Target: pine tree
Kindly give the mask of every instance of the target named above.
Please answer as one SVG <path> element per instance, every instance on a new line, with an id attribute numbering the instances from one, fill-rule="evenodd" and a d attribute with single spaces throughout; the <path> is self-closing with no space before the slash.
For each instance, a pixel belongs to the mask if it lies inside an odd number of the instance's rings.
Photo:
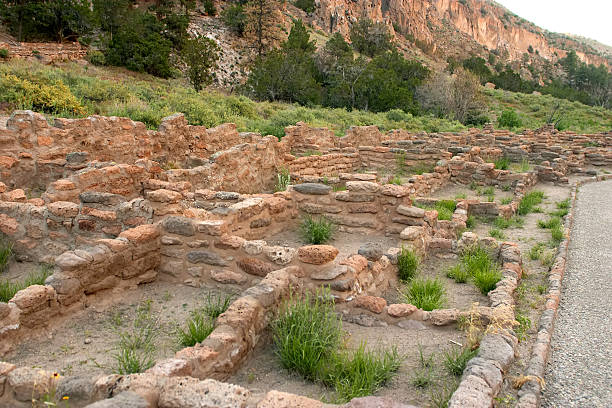
<path id="1" fill-rule="evenodd" d="M 279 2 L 273 0 L 252 0 L 247 3 L 245 10 L 247 18 L 246 26 L 246 30 L 247 37 L 251 40 L 252 46 L 257 52 L 258 57 L 262 57 L 268 51 L 280 40 L 280 31 L 278 24 L 282 19 Z"/>

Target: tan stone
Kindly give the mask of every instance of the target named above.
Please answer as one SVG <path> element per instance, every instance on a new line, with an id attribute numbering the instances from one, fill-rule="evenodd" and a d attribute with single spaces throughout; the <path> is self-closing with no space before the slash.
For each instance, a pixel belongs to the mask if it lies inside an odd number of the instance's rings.
<path id="1" fill-rule="evenodd" d="M 262 400 L 257 404 L 257 408 L 319 408 L 323 407 L 323 403 L 317 400 L 314 400 L 306 397 L 273 390 L 268 392 Z"/>
<path id="2" fill-rule="evenodd" d="M 3 194 L 3 198 L 5 201 L 18 202 L 26 202 L 27 198 L 23 189 L 16 189 L 11 191 L 10 191 Z"/>
<path id="3" fill-rule="evenodd" d="M 360 296 L 354 299 L 354 306 L 368 310 L 374 313 L 380 314 L 384 309 L 387 305 L 386 300 L 382 298 L 373 296 L 364 296 Z"/>
<path id="4" fill-rule="evenodd" d="M 298 259 L 302 262 L 317 265 L 321 265 L 333 261 L 339 253 L 338 249 L 330 245 L 310 245 L 298 248 Z"/>
<path id="5" fill-rule="evenodd" d="M 407 316 L 413 313 L 419 309 L 415 306 L 410 304 L 393 304 L 388 306 L 387 311 L 388 315 L 394 317 L 398 318 Z"/>
<path id="6" fill-rule="evenodd" d="M 19 225 L 18 221 L 15 219 L 4 214 L 0 214 L 0 231 L 5 234 L 8 235 L 12 235 L 17 232 Z"/>
<path id="7" fill-rule="evenodd" d="M 150 224 L 145 224 L 122 232 L 118 237 L 127 239 L 133 243 L 140 243 L 150 241 L 155 239 L 159 237 L 160 233 L 158 228 L 154 225 Z"/>
<path id="8" fill-rule="evenodd" d="M 269 273 L 274 270 L 274 265 L 256 258 L 247 257 L 242 259 L 237 262 L 237 265 L 245 272 L 252 275 L 260 276 L 264 277 Z"/>

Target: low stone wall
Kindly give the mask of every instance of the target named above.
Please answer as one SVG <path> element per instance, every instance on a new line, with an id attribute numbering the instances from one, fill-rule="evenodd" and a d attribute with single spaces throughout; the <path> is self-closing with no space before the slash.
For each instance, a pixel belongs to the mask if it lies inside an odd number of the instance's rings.
<path id="1" fill-rule="evenodd" d="M 336 176 L 341 173 L 350 173 L 360 168 L 360 156 L 356 149 L 352 148 L 346 148 L 344 149 L 331 149 L 328 154 L 316 155 L 312 155 L 294 158 L 294 156 L 285 156 L 290 174 L 295 178 L 299 178 L 307 176 Z"/>
<path id="2" fill-rule="evenodd" d="M 87 47 L 83 46 L 79 42 L 57 44 L 59 43 L 36 43 L 16 42 L 12 43 L 0 42 L 0 48 L 8 49 L 10 58 L 39 60 L 44 63 L 51 63 L 61 61 L 69 61 L 83 59 L 87 53 Z"/>
<path id="3" fill-rule="evenodd" d="M 7 303 L 0 303 L 0 354 L 4 353 L 20 340 L 31 330 L 38 330 L 45 327 L 57 316 L 68 313 L 75 308 L 82 307 L 87 296 L 106 290 L 133 286 L 155 280 L 160 262 L 160 248 L 159 231 L 155 225 L 144 225 L 122 232 L 118 239 L 103 239 L 98 241 L 97 245 L 64 253 L 56 258 L 55 272 L 48 277 L 44 285 L 34 285 L 20 291 Z"/>

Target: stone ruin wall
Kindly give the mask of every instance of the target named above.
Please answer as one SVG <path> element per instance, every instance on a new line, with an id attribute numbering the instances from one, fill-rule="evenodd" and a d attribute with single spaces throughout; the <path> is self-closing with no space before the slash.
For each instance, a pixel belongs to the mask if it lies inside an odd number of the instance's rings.
<path id="1" fill-rule="evenodd" d="M 9 53 L 9 58 L 13 58 L 31 60 L 36 59 L 45 63 L 49 63 L 65 61 L 70 61 L 82 59 L 87 55 L 88 49 L 77 42 L 60 44 L 56 43 L 44 43 L 8 42 L 0 42 L 0 49 L 7 49 Z"/>

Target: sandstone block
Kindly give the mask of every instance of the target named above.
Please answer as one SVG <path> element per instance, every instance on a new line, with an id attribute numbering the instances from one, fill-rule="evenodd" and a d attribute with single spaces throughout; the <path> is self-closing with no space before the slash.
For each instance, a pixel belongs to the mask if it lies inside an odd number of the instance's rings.
<path id="1" fill-rule="evenodd" d="M 228 262 L 215 252 L 207 250 L 199 250 L 195 251 L 192 251 L 187 254 L 187 260 L 192 263 L 204 263 L 209 265 L 220 266 L 227 266 Z"/>
<path id="2" fill-rule="evenodd" d="M 236 263 L 244 272 L 253 275 L 265 277 L 269 273 L 274 270 L 274 266 L 267 262 L 260 260 L 256 258 L 243 258 Z"/>
<path id="3" fill-rule="evenodd" d="M 319 183 L 303 183 L 301 184 L 297 184 L 292 186 L 294 190 L 302 194 L 317 195 L 326 195 L 330 193 L 331 187 L 327 185 Z"/>
<path id="4" fill-rule="evenodd" d="M 227 269 L 221 270 L 212 270 L 210 273 L 212 279 L 217 282 L 227 284 L 242 284 L 247 281 L 247 277 L 241 274 Z"/>
<path id="5" fill-rule="evenodd" d="M 300 261 L 308 264 L 321 265 L 333 261 L 339 253 L 338 249 L 330 245 L 310 245 L 298 248 L 298 257 Z"/>
<path id="6" fill-rule="evenodd" d="M 410 304 L 393 304 L 388 306 L 387 312 L 390 316 L 398 318 L 407 316 L 413 313 L 419 309 L 415 306 Z"/>
<path id="7" fill-rule="evenodd" d="M 322 408 L 324 403 L 302 396 L 272 390 L 266 394 L 266 396 L 258 403 L 257 408 Z"/>
<path id="8" fill-rule="evenodd" d="M 410 217 L 419 218 L 423 218 L 425 215 L 425 210 L 421 208 L 414 206 L 399 205 L 396 210 L 399 214 Z"/>
<path id="9" fill-rule="evenodd" d="M 60 217 L 74 217 L 78 215 L 79 211 L 79 205 L 71 202 L 61 201 L 56 201 L 47 205 L 48 210 L 54 215 Z"/>
<path id="10" fill-rule="evenodd" d="M 166 216 L 162 222 L 162 226 L 167 232 L 185 236 L 193 236 L 195 233 L 195 228 L 192 220 L 188 218 L 184 217 L 176 216 Z"/>
<path id="11" fill-rule="evenodd" d="M 400 234 L 400 238 L 404 240 L 412 241 L 417 239 L 423 236 L 424 234 L 424 228 L 419 226 L 407 226 Z"/>
<path id="12" fill-rule="evenodd" d="M 123 231 L 119 236 L 120 238 L 124 238 L 135 244 L 138 244 L 154 240 L 159 237 L 160 233 L 157 226 L 150 224 L 146 224 L 140 226 Z"/>
<path id="13" fill-rule="evenodd" d="M 371 194 L 380 192 L 381 186 L 378 184 L 373 182 L 365 181 L 346 181 L 346 187 L 349 192 L 362 193 L 367 193 Z"/>
<path id="14" fill-rule="evenodd" d="M 373 242 L 369 242 L 362 245 L 358 250 L 358 254 L 363 256 L 370 261 L 378 261 L 382 257 L 383 253 L 383 249 L 381 244 Z"/>
<path id="15" fill-rule="evenodd" d="M 354 299 L 354 306 L 368 310 L 374 313 L 380 314 L 384 309 L 387 305 L 386 300 L 382 298 L 373 296 L 360 296 Z"/>

